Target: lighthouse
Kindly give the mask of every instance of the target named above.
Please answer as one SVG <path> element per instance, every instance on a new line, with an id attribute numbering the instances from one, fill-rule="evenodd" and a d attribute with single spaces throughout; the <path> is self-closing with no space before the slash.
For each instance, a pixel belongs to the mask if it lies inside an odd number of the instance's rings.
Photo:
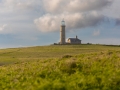
<path id="1" fill-rule="evenodd" d="M 60 31 L 60 44 L 66 44 L 65 39 L 65 26 L 66 28 L 64 18 L 61 22 Z"/>

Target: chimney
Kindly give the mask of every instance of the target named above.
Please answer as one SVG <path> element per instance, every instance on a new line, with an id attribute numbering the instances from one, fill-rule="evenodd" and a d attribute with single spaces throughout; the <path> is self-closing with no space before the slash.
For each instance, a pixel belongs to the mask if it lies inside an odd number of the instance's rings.
<path id="1" fill-rule="evenodd" d="M 76 39 L 78 39 L 77 35 L 76 34 Z"/>

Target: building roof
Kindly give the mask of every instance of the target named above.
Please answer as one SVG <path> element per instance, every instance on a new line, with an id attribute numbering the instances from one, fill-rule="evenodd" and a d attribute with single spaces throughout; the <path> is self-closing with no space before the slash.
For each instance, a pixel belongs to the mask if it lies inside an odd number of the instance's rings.
<path id="1" fill-rule="evenodd" d="M 71 42 L 82 41 L 80 39 L 76 38 L 68 38 L 68 40 L 70 40 Z"/>

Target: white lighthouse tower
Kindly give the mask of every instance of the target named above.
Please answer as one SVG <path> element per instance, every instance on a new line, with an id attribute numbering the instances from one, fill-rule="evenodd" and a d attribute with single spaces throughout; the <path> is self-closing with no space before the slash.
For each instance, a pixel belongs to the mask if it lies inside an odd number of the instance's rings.
<path id="1" fill-rule="evenodd" d="M 65 23 L 64 18 L 61 22 L 60 31 L 60 44 L 66 44 L 65 37 Z"/>

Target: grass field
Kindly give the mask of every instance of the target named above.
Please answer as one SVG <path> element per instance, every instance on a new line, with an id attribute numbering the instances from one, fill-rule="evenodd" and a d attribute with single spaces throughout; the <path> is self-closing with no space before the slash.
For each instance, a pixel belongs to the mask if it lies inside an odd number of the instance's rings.
<path id="1" fill-rule="evenodd" d="M 92 45 L 60 45 L 53 46 L 55 45 L 51 46 L 42 46 L 34 47 L 22 48 L 2 49 L 0 51 L 0 89 L 3 90 L 120 90 L 120 47 L 118 46 L 112 46 Z"/>

